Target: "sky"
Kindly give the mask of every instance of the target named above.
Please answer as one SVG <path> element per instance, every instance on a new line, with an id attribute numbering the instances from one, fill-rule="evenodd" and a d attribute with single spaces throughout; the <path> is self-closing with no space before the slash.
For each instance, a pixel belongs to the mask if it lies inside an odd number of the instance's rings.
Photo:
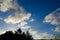
<path id="1" fill-rule="evenodd" d="M 14 31 L 18 29 L 19 28 L 23 29 L 22 30 L 23 32 L 24 30 L 24 32 L 28 30 L 30 33 L 34 38 L 35 39 L 40 39 L 44 38 L 48 39 L 52 38 L 53 40 L 54 36 L 53 34 L 55 34 L 60 35 L 60 0 L 0 0 L 0 34 L 4 33 L 5 32 L 10 30 Z"/>

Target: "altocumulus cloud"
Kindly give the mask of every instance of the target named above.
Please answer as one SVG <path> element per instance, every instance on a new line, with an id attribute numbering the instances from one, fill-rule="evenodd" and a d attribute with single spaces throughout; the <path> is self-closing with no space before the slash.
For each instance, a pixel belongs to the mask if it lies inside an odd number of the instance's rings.
<path id="1" fill-rule="evenodd" d="M 1 7 L 0 7 L 0 11 L 5 12 L 11 9 L 14 9 L 15 11 L 13 13 L 4 19 L 4 22 L 6 22 L 7 24 L 10 24 L 10 26 L 6 27 L 6 30 L 0 31 L 3 33 L 6 31 L 12 30 L 13 31 L 17 29 L 20 28 L 25 31 L 25 30 L 29 30 L 30 34 L 34 36 L 34 34 L 36 34 L 34 38 L 37 37 L 36 39 L 40 38 L 40 36 L 37 35 L 37 31 L 31 28 L 31 26 L 28 25 L 28 22 L 25 21 L 29 20 L 31 16 L 31 13 L 28 13 L 24 10 L 25 9 L 17 4 L 16 0 L 2 0 L 0 1 L 0 5 Z M 34 21 L 34 19 L 32 19 L 30 20 L 32 22 Z M 19 24 L 16 26 L 16 24 Z M 3 31 L 4 31 L 4 32 Z M 38 37 L 37 36 L 38 36 Z"/>
<path id="2" fill-rule="evenodd" d="M 26 21 L 30 19 L 31 15 L 31 13 L 26 12 L 23 7 L 18 5 L 17 0 L 0 0 L 0 11 L 5 12 L 6 12 L 11 9 L 15 10 L 12 12 L 14 13 L 12 13 L 5 18 L 5 19 L 2 20 L 9 25 L 10 25 L 12 26 L 4 27 L 7 29 L 4 31 L 10 30 L 14 30 L 20 27 L 24 28 L 27 29 L 25 28 L 30 28 L 30 26 L 28 26 L 28 23 Z M 21 25 L 19 27 L 15 24 Z M 0 20 L 2 19 L 1 17 Z M 14 25 L 15 25 L 15 26 L 14 27 Z M 25 25 L 26 25 L 26 26 L 25 27 Z M 3 29 L 4 29 L 5 28 L 3 28 Z"/>
<path id="3" fill-rule="evenodd" d="M 29 31 L 32 36 L 33 34 L 33 38 L 36 39 L 54 39 L 56 37 L 54 35 L 47 33 L 49 32 L 40 33 L 37 31 L 33 29 L 30 29 Z"/>
<path id="4" fill-rule="evenodd" d="M 56 32 L 60 32 L 60 26 L 57 26 L 55 29 Z"/>
<path id="5" fill-rule="evenodd" d="M 45 32 L 43 33 L 39 33 L 36 31 L 32 31 L 34 39 L 54 39 L 56 37 L 53 35 Z"/>
<path id="6" fill-rule="evenodd" d="M 30 19 L 31 15 L 31 13 L 26 12 L 23 7 L 22 7 L 17 4 L 17 0 L 0 0 L 0 11 L 5 12 L 11 9 L 14 9 L 15 11 L 7 17 L 4 19 L 3 18 L 4 22 L 5 22 L 10 25 L 7 26 L 9 27 L 5 27 L 6 29 L 2 31 L 0 31 L 1 32 L 3 32 L 1 34 L 5 32 L 6 31 L 12 30 L 13 31 L 19 28 L 25 29 L 29 30 L 30 34 L 32 34 L 35 40 L 36 39 L 41 39 L 45 37 L 43 35 L 47 35 L 48 34 L 50 36 L 48 33 L 40 34 L 42 35 L 39 34 L 38 33 L 38 32 L 30 27 L 26 21 Z M 35 19 L 31 19 L 30 22 L 33 22 L 34 20 Z M 15 25 L 18 24 L 18 26 Z M 1 21 L 1 17 L 0 19 Z M 48 39 L 48 36 L 47 37 Z"/>
<path id="7" fill-rule="evenodd" d="M 16 1 L 17 0 L 0 0 L 0 10 L 4 12 L 5 12 L 10 9 L 13 8 L 14 9 L 18 9 L 18 7 Z"/>
<path id="8" fill-rule="evenodd" d="M 30 22 L 34 22 L 35 20 L 36 19 L 31 19 Z"/>
<path id="9" fill-rule="evenodd" d="M 14 13 L 13 13 L 3 20 L 7 23 L 10 23 L 15 24 L 25 20 L 28 20 L 30 18 L 31 14 L 26 12 L 25 12 L 24 8 L 23 8 L 17 4 L 17 0 L 1 0 L 0 4 L 1 8 L 0 6 L 0 11 L 5 12 L 9 10 L 10 9 L 14 9 L 15 10 Z M 13 17 L 13 15 L 14 15 L 14 16 Z"/>
<path id="10" fill-rule="evenodd" d="M 57 9 L 51 13 L 46 16 L 43 22 L 49 23 L 53 25 L 57 26 L 55 29 L 56 32 L 60 32 L 60 8 Z"/>
<path id="11" fill-rule="evenodd" d="M 31 15 L 30 13 L 25 12 L 24 8 L 20 6 L 17 4 L 17 0 L 1 0 L 0 4 L 1 8 L 0 6 L 0 11 L 5 12 L 9 10 L 10 9 L 14 9 L 15 10 L 14 13 L 13 13 L 4 19 L 5 22 L 9 24 L 9 23 L 14 24 L 16 24 L 21 22 L 21 24 L 23 20 L 24 21 L 30 19 Z"/>
<path id="12" fill-rule="evenodd" d="M 60 8 L 57 9 L 45 17 L 45 18 L 44 22 L 49 23 L 55 25 L 60 25 Z"/>
<path id="13" fill-rule="evenodd" d="M 12 15 L 9 16 L 5 19 L 3 20 L 7 23 L 11 23 L 14 24 L 27 20 L 30 18 L 31 14 L 27 13 L 29 14 L 25 14 L 19 13 L 21 14 L 16 13 L 13 17 Z"/>

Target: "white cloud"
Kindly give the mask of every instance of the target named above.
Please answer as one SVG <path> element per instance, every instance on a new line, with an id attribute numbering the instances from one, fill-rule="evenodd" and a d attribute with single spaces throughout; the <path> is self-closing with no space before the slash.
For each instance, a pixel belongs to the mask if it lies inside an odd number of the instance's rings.
<path id="1" fill-rule="evenodd" d="M 4 33 L 5 31 L 9 31 L 10 30 L 14 31 L 19 28 L 27 30 L 29 30 L 30 34 L 32 34 L 35 40 L 36 39 L 42 39 L 43 38 L 49 33 L 45 34 L 45 33 L 41 35 L 39 34 L 38 33 L 36 30 L 32 29 L 31 28 L 28 24 L 26 21 L 25 23 L 25 21 L 30 19 L 31 15 L 31 14 L 26 12 L 23 7 L 22 7 L 18 5 L 16 0 L 0 0 L 0 11 L 5 12 L 9 10 L 10 9 L 14 9 L 15 10 L 14 13 L 13 13 L 3 20 L 8 24 L 12 23 L 11 24 L 13 25 L 8 25 L 9 26 L 4 28 L 7 28 L 2 31 L 0 31 L 0 34 Z M 19 26 L 18 24 L 19 27 L 15 26 L 12 24 L 16 24 L 19 23 Z M 32 22 L 36 20 L 32 19 L 29 21 Z M 45 36 L 43 36 L 44 34 Z M 49 37 L 48 35 L 47 37 Z M 59 17 L 60 19 L 60 16 Z M 1 18 L 0 17 L 0 19 L 1 19 Z M 3 33 L 3 31 L 4 31 L 4 32 Z"/>
<path id="2" fill-rule="evenodd" d="M 7 23 L 11 23 L 14 24 L 24 21 L 28 20 L 30 18 L 31 14 L 26 12 L 23 7 L 18 5 L 17 0 L 1 0 L 0 3 L 0 7 L 1 5 L 0 10 L 1 11 L 6 12 L 6 11 L 10 9 L 10 8 L 15 10 L 13 13 L 3 20 Z"/>
<path id="3" fill-rule="evenodd" d="M 17 8 L 18 10 L 18 5 L 16 1 L 17 0 L 1 0 L 0 3 L 0 11 L 5 12 L 11 8 L 16 10 Z"/>
<path id="4" fill-rule="evenodd" d="M 28 26 L 21 27 L 21 29 L 26 30 L 30 29 L 31 27 L 27 25 Z"/>
<path id="5" fill-rule="evenodd" d="M 31 33 L 33 33 L 33 35 L 32 35 L 34 39 L 54 39 L 55 37 L 55 36 L 46 32 L 42 33 L 37 34 L 39 33 L 35 31 Z"/>
<path id="6" fill-rule="evenodd" d="M 48 34 L 50 33 L 46 32 L 44 33 L 43 34 L 43 38 L 46 39 L 55 39 L 55 36 L 52 34 Z"/>
<path id="7" fill-rule="evenodd" d="M 60 25 L 60 8 L 58 8 L 58 9 L 54 11 L 45 17 L 45 20 L 43 22 L 49 23 L 55 25 Z"/>
<path id="8" fill-rule="evenodd" d="M 36 34 L 37 32 L 37 31 L 33 29 L 29 29 L 29 33 L 32 35 Z"/>
<path id="9" fill-rule="evenodd" d="M 9 16 L 5 19 L 3 20 L 7 23 L 11 23 L 14 24 L 27 20 L 30 18 L 31 14 L 27 13 L 29 14 L 20 14 L 16 13 L 13 17 L 12 15 Z"/>
<path id="10" fill-rule="evenodd" d="M 31 19 L 30 22 L 36 21 L 35 20 L 35 19 Z"/>
<path id="11" fill-rule="evenodd" d="M 5 33 L 5 31 L 0 31 L 0 35 L 3 33 Z"/>
<path id="12" fill-rule="evenodd" d="M 32 35 L 33 39 L 43 39 L 43 38 L 39 33 L 38 35 L 38 31 L 35 30 L 30 28 L 29 31 L 30 34 Z"/>
<path id="13" fill-rule="evenodd" d="M 43 39 L 45 37 L 42 35 L 46 35 L 44 34 L 40 35 L 39 33 L 38 35 L 38 32 L 30 27 L 26 21 L 27 20 L 29 20 L 31 16 L 31 14 L 26 12 L 25 12 L 24 8 L 18 5 L 16 1 L 17 0 L 0 0 L 0 4 L 1 8 L 0 6 L 0 11 L 5 12 L 9 10 L 9 9 L 13 9 L 17 11 L 13 11 L 15 12 L 13 13 L 3 20 L 8 24 L 9 24 L 11 23 L 12 25 L 7 26 L 9 27 L 5 27 L 6 29 L 5 28 L 4 32 L 3 31 L 0 31 L 1 32 L 3 33 L 0 34 L 4 33 L 6 31 L 12 30 L 13 31 L 14 31 L 19 28 L 27 30 L 29 30 L 30 34 L 32 34 L 35 40 L 36 39 Z M 13 24 L 16 24 L 19 23 L 19 26 L 18 24 L 19 27 L 13 25 Z M 30 22 L 36 21 L 35 20 L 35 19 L 31 19 Z M 60 16 L 59 17 L 60 19 Z M 47 35 L 47 37 L 48 37 L 48 36 Z"/>
<path id="14" fill-rule="evenodd" d="M 30 28 L 29 31 L 29 32 L 33 37 L 35 39 L 54 39 L 56 37 L 54 35 L 47 33 L 49 32 L 39 33 L 39 32 L 35 30 Z"/>
<path id="15" fill-rule="evenodd" d="M 21 22 L 20 24 L 22 27 L 28 24 L 27 22 Z"/>
<path id="16" fill-rule="evenodd" d="M 57 26 L 55 30 L 56 32 L 60 32 L 60 26 Z"/>
<path id="17" fill-rule="evenodd" d="M 36 39 L 43 39 L 43 37 L 41 35 L 37 34 L 33 36 L 35 40 Z"/>
<path id="18" fill-rule="evenodd" d="M 5 22 L 9 25 L 6 27 L 4 28 L 6 29 L 3 28 L 4 31 L 9 31 L 10 30 L 14 31 L 19 28 L 21 27 L 23 29 L 28 29 L 32 27 L 28 26 L 28 23 L 26 21 L 30 19 L 31 15 L 31 13 L 26 12 L 23 7 L 18 5 L 17 2 L 17 0 L 0 0 L 0 11 L 5 12 L 9 10 L 10 11 L 12 11 L 8 9 L 14 9 L 14 11 L 10 13 L 12 14 L 8 15 L 4 20 L 3 18 L 4 22 Z M 19 24 L 19 27 L 15 25 Z M 1 17 L 0 20 L 2 19 Z"/>
<path id="19" fill-rule="evenodd" d="M 23 30 L 27 30 L 31 28 L 31 26 L 29 26 L 27 22 L 22 22 L 17 25 L 17 26 Z"/>

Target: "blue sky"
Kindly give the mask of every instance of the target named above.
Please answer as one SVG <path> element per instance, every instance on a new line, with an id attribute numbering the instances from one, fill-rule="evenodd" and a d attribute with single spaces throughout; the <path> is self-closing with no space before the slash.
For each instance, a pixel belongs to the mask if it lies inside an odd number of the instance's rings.
<path id="1" fill-rule="evenodd" d="M 53 11 L 60 7 L 60 0 L 18 0 L 19 5 L 23 6 L 25 8 L 26 11 L 30 12 L 32 14 L 32 16 L 36 21 L 35 22 L 31 23 L 31 25 L 34 29 L 37 29 L 38 31 L 43 31 L 44 32 L 44 31 L 51 32 L 51 29 L 55 28 L 55 27 L 52 27 L 53 25 L 50 25 L 50 24 L 44 23 L 42 22 L 47 14 L 47 15 Z M 33 24 L 35 24 L 33 25 Z M 34 27 L 33 26 L 34 26 Z M 37 27 L 36 27 L 37 26 Z M 50 27 L 51 26 L 51 27 Z"/>
<path id="2" fill-rule="evenodd" d="M 31 29 L 33 29 L 39 32 L 39 33 L 44 33 L 47 32 L 47 33 L 52 34 L 53 33 L 53 34 L 56 33 L 59 34 L 60 33 L 60 0 L 17 0 L 17 1 L 12 1 L 12 2 L 9 1 L 7 2 L 6 5 L 3 5 L 4 2 L 6 2 L 6 1 L 1 1 L 2 3 L 0 3 L 0 4 L 2 4 L 0 8 L 0 31 L 6 30 L 7 29 L 8 30 L 9 29 L 15 30 L 16 28 L 19 28 L 19 27 L 12 27 L 12 26 L 17 26 L 18 24 L 20 24 L 20 27 L 22 25 L 22 26 L 25 26 L 26 25 L 31 27 Z M 22 16 L 21 15 L 18 15 L 22 13 Z M 12 5 L 9 4 L 12 3 Z M 20 16 L 22 17 L 21 19 Z M 16 4 L 15 6 L 14 4 Z M 59 11 L 59 13 L 57 11 Z M 25 17 L 25 19 L 23 17 Z M 23 20 L 21 20 L 23 18 Z M 16 20 L 17 18 L 18 20 Z M 43 22 L 44 20 L 45 22 Z M 14 2 L 17 2 L 17 3 Z M 21 8 L 19 9 L 19 8 Z M 58 10 L 56 11 L 56 10 Z M 17 12 L 15 13 L 15 12 Z M 20 12 L 22 12 L 20 13 Z M 50 14 L 52 14 L 50 15 Z M 55 15 L 55 14 L 57 14 Z M 58 15 L 56 16 L 56 15 Z M 18 17 L 19 16 L 19 18 Z M 17 17 L 15 18 L 15 17 Z M 12 19 L 10 20 L 10 19 Z M 15 21 L 17 21 L 15 22 Z M 9 3 L 8 3 L 9 2 Z M 8 3 L 8 4 L 7 3 Z M 17 4 L 18 4 L 18 5 Z M 3 6 L 2 5 L 3 5 Z M 8 5 L 8 6 L 7 6 Z M 13 6 L 12 5 L 13 5 Z M 6 7 L 5 6 L 6 6 Z M 53 15 L 53 16 L 52 15 Z M 22 16 L 23 16 L 23 17 Z M 19 18 L 20 18 L 20 19 Z M 15 20 L 14 20 L 15 19 Z M 13 21 L 12 20 L 13 20 Z M 23 23 L 23 24 L 22 23 Z M 9 26 L 9 27 L 8 26 Z M 10 26 L 11 26 L 11 27 Z M 29 28 L 29 27 L 28 28 Z"/>

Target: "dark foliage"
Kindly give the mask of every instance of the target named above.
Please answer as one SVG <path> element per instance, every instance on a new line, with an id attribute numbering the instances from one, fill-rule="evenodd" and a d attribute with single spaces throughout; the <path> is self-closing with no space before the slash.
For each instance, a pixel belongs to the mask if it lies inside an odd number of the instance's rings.
<path id="1" fill-rule="evenodd" d="M 1 35 L 0 36 L 0 40 L 33 40 L 32 36 L 30 35 L 28 31 L 25 33 L 20 30 L 22 29 L 18 29 L 17 32 L 16 30 L 14 34 L 12 31 L 8 31 L 5 33 Z"/>

